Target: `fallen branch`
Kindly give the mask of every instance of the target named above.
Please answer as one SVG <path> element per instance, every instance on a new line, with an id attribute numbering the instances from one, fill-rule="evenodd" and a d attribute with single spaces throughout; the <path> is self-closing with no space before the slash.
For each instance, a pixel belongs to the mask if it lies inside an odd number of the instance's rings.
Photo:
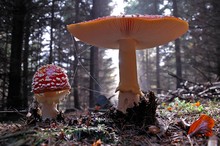
<path id="1" fill-rule="evenodd" d="M 34 134 L 37 132 L 33 130 L 28 131 L 24 130 L 26 131 L 20 131 L 13 133 L 8 134 L 3 136 L 0 136 L 0 140 L 9 138 L 18 136 L 23 135 L 30 134 Z"/>
<path id="2" fill-rule="evenodd" d="M 189 81 L 178 76 L 170 72 L 168 72 L 169 75 L 178 79 L 182 81 L 181 86 L 182 84 L 182 87 L 172 91 L 168 91 L 167 95 L 159 95 L 165 97 L 165 100 L 169 102 L 170 101 L 177 97 L 183 100 L 190 100 L 194 98 L 200 97 L 201 98 L 206 98 L 218 100 L 220 99 L 220 82 L 209 83 L 205 83 L 203 84 L 190 81 Z"/>

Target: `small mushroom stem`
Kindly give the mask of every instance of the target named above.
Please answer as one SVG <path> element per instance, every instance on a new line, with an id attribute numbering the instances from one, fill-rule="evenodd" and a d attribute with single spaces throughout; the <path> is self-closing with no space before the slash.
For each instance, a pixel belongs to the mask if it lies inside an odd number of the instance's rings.
<path id="1" fill-rule="evenodd" d="M 118 109 L 124 113 L 126 113 L 127 108 L 132 108 L 134 105 L 139 103 L 140 99 L 139 97 L 143 94 L 140 89 L 138 82 L 137 75 L 136 55 L 136 42 L 132 39 L 122 39 L 120 40 L 119 41 L 119 76 L 120 80 L 119 85 L 116 90 L 117 91 L 119 91 L 119 96 Z"/>
<path id="2" fill-rule="evenodd" d="M 52 119 L 56 118 L 56 117 L 58 114 L 59 113 L 57 109 L 57 105 L 59 102 L 60 101 L 64 99 L 67 94 L 68 96 L 69 92 L 70 94 L 69 89 L 64 90 L 51 92 L 48 92 L 36 94 L 35 95 L 36 100 L 40 103 L 41 103 L 42 107 L 41 109 L 42 111 L 42 117 L 44 120 L 48 118 L 48 119 Z"/>
<path id="3" fill-rule="evenodd" d="M 58 112 L 57 108 L 57 104 L 55 103 L 44 102 L 43 104 L 42 102 L 42 119 L 45 120 L 48 118 L 49 119 L 55 119 L 59 112 Z"/>

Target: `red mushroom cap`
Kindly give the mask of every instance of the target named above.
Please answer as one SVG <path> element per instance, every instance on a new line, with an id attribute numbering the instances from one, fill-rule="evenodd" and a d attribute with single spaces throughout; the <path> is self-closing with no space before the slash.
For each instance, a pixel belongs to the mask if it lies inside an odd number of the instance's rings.
<path id="1" fill-rule="evenodd" d="M 57 91 L 69 89 L 70 91 L 71 87 L 72 86 L 70 86 L 67 74 L 66 74 L 64 69 L 58 66 L 52 64 L 48 64 L 39 68 L 35 74 L 34 74 L 32 86 L 32 91 L 36 94 L 53 91 Z"/>

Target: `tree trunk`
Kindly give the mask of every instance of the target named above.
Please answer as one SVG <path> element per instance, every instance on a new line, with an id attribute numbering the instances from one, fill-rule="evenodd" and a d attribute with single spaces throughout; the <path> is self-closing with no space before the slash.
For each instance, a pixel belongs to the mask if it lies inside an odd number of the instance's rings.
<path id="1" fill-rule="evenodd" d="M 52 64 L 53 62 L 53 38 L 54 40 L 53 35 L 54 21 L 54 6 L 55 0 L 52 0 L 51 13 L 51 21 L 50 36 L 50 43 L 49 47 L 50 49 L 49 60 L 49 64 Z"/>
<path id="2" fill-rule="evenodd" d="M 78 49 L 78 43 L 74 40 L 75 51 L 74 52 L 74 59 L 75 57 L 74 62 L 74 78 L 73 81 L 74 79 L 73 83 L 74 82 L 73 88 L 74 104 L 75 108 L 80 109 L 79 97 L 78 88 L 78 68 L 77 70 L 78 66 L 78 62 L 79 64 L 78 59 L 77 53 Z"/>
<path id="3" fill-rule="evenodd" d="M 97 82 L 99 71 L 98 72 L 99 66 L 98 64 L 99 58 L 98 48 L 93 46 L 91 49 L 90 58 L 90 89 L 89 108 L 90 107 L 94 107 L 95 103 L 95 97 L 97 97 L 99 95 L 98 92 L 94 92 L 94 91 L 98 91 L 101 89 L 97 88 L 100 86 L 97 86 Z M 93 0 L 92 17 L 92 19 L 96 19 L 95 18 L 99 17 L 100 13 L 100 6 L 101 0 Z"/>
<path id="4" fill-rule="evenodd" d="M 94 92 L 95 88 L 95 80 L 93 79 L 96 79 L 95 74 L 95 67 L 96 69 L 95 63 L 96 57 L 95 59 L 96 53 L 96 52 L 98 49 L 98 48 L 93 46 L 90 50 L 91 50 L 90 55 L 90 94 L 89 103 L 89 107 L 94 107 L 95 103 L 95 96 Z"/>
<path id="5" fill-rule="evenodd" d="M 75 46 L 74 55 L 74 59 L 75 57 L 73 65 L 75 66 L 73 66 L 74 74 L 73 88 L 74 104 L 75 108 L 80 109 L 79 95 L 78 90 L 78 58 L 77 54 L 78 48 L 78 44 L 75 40 L 74 38 L 74 48 Z M 80 2 L 81 1 L 77 0 L 75 2 L 75 23 L 78 23 L 79 21 L 79 6 Z"/>
<path id="6" fill-rule="evenodd" d="M 1 110 L 5 110 L 6 106 L 7 108 L 6 104 L 6 100 L 7 94 L 8 83 L 7 78 L 8 78 L 7 74 L 8 70 L 8 59 L 7 57 L 9 45 L 9 35 L 6 36 L 6 41 L 4 42 L 6 42 L 4 50 L 4 55 L 5 53 L 3 64 L 3 68 L 2 81 L 3 79 L 2 86 L 2 95 L 1 106 Z M 10 34 L 8 32 L 9 30 L 9 26 L 7 26 L 6 29 L 6 34 Z"/>
<path id="7" fill-rule="evenodd" d="M 147 85 L 147 89 L 150 89 L 151 82 L 150 73 L 150 69 L 149 56 L 149 51 L 147 48 L 145 51 L 146 65 L 146 77 Z"/>
<path id="8" fill-rule="evenodd" d="M 156 82 L 157 90 L 157 94 L 160 94 L 161 93 L 160 80 L 160 56 L 159 49 L 161 48 L 157 47 L 156 48 Z"/>
<path id="9" fill-rule="evenodd" d="M 182 78 L 182 67 L 181 58 L 180 43 L 180 39 L 179 38 L 175 40 L 175 50 L 176 64 L 176 75 L 181 78 Z M 181 80 L 179 79 L 177 79 L 176 84 L 176 88 L 180 88 L 181 86 Z"/>
<path id="10" fill-rule="evenodd" d="M 24 23 L 24 19 L 26 12 L 26 8 L 23 0 L 15 0 L 14 2 L 13 17 L 12 36 L 11 51 L 10 64 L 9 83 L 9 91 L 7 101 L 7 108 L 10 109 L 20 109 L 22 108 L 22 104 L 21 85 L 21 57 L 22 51 L 23 37 Z"/>
<path id="11" fill-rule="evenodd" d="M 214 28 L 216 31 L 215 38 L 216 48 L 218 59 L 216 60 L 219 60 L 220 52 L 220 35 L 216 35 L 219 34 L 220 30 L 220 26 L 219 19 L 218 19 L 220 15 L 220 2 L 215 0 L 211 0 L 211 3 L 213 7 L 213 13 L 214 11 L 213 18 L 214 19 L 216 19 L 212 22 L 216 24 L 212 25 L 216 27 Z M 220 81 L 220 61 L 217 61 L 217 81 Z"/>
<path id="12" fill-rule="evenodd" d="M 157 94 L 160 94 L 161 93 L 160 80 L 160 54 L 159 47 L 156 47 L 156 82 L 157 90 Z M 159 6 L 158 0 L 154 0 L 154 13 L 158 15 L 158 8 L 159 10 L 158 6 Z"/>
<path id="13" fill-rule="evenodd" d="M 182 78 L 182 68 L 181 57 L 180 44 L 180 40 L 179 38 L 175 40 L 175 50 L 176 66 L 176 75 L 180 78 Z M 173 15 L 176 17 L 178 17 L 178 12 L 177 1 L 175 0 L 173 0 Z M 181 80 L 179 79 L 177 79 L 176 84 L 176 88 L 180 88 L 181 87 L 180 83 L 181 85 Z"/>
<path id="14" fill-rule="evenodd" d="M 30 16 L 31 15 L 27 14 L 25 26 L 25 42 L 24 46 L 23 61 L 23 104 L 25 108 L 28 107 L 28 89 L 29 91 L 28 86 L 28 63 L 29 49 L 29 45 L 30 29 Z"/>

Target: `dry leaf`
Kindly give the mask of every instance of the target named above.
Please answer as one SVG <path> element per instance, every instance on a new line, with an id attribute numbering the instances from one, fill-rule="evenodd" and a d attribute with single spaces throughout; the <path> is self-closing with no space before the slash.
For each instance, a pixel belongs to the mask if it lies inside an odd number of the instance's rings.
<path id="1" fill-rule="evenodd" d="M 159 128 L 156 126 L 152 125 L 148 127 L 148 132 L 152 134 L 158 134 L 160 132 L 160 128 Z"/>
<path id="2" fill-rule="evenodd" d="M 102 143 L 100 139 L 98 140 L 91 145 L 93 146 L 101 146 L 101 142 Z"/>
<path id="3" fill-rule="evenodd" d="M 197 100 L 197 102 L 192 105 L 198 107 L 201 105 L 199 100 L 198 102 Z"/>
<path id="4" fill-rule="evenodd" d="M 200 118 L 193 123 L 192 123 L 188 132 L 188 133 L 192 138 L 192 136 L 204 134 L 206 136 L 210 136 L 214 135 L 212 133 L 212 129 L 214 126 L 214 122 L 213 118 L 210 117 L 206 115 L 201 115 Z"/>

